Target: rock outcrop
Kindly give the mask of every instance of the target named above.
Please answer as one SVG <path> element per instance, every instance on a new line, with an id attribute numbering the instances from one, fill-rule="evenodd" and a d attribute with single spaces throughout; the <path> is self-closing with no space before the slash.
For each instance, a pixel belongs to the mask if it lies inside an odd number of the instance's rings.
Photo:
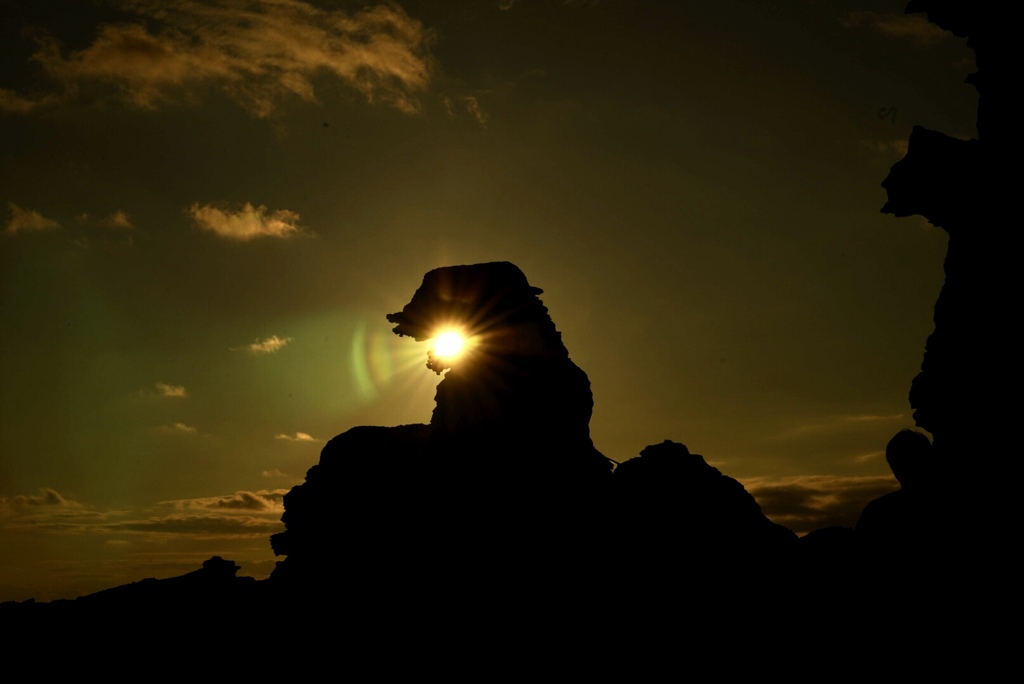
<path id="1" fill-rule="evenodd" d="M 757 576 L 781 556 L 794 550 L 797 538 L 793 531 L 769 521 L 755 500 L 739 482 L 709 465 L 701 455 L 690 453 L 685 445 L 667 441 L 646 447 L 639 456 L 623 463 L 615 470 L 614 503 L 611 509 L 612 530 L 611 541 L 626 568 L 648 577 L 655 573 L 677 577 L 700 575 L 718 578 L 723 573 L 741 569 Z"/>
<path id="2" fill-rule="evenodd" d="M 404 310 L 387 316 L 397 334 L 427 340 L 445 328 L 458 327 L 467 338 L 467 351 L 455 361 L 428 354 L 427 367 L 445 375 L 436 391 L 436 405 L 429 425 L 354 428 L 330 440 L 305 481 L 284 497 L 286 531 L 271 538 L 275 553 L 288 556 L 274 572 L 274 579 L 325 582 L 339 567 L 378 580 L 416 564 L 418 574 L 439 583 L 464 574 L 453 569 L 491 565 L 482 576 L 530 565 L 537 556 L 565 555 L 578 546 L 594 549 L 601 529 L 599 506 L 611 479 L 612 463 L 595 449 L 588 433 L 593 401 L 588 378 L 571 360 L 545 307 L 520 270 L 510 262 L 447 267 L 430 271 Z"/>
<path id="3" fill-rule="evenodd" d="M 454 360 L 428 352 L 427 368 L 446 375 L 438 386 L 430 425 L 354 428 L 330 440 L 305 481 L 284 497 L 286 531 L 271 538 L 275 553 L 286 556 L 271 578 L 285 586 L 330 587 L 334 573 L 344 570 L 347 582 L 409 587 L 409 568 L 418 581 L 465 595 L 478 589 L 494 597 L 494 582 L 515 576 L 515 586 L 535 596 L 545 594 L 547 586 L 589 587 L 589 578 L 654 566 L 684 569 L 694 558 L 743 561 L 755 564 L 794 545 L 794 533 L 770 522 L 743 487 L 676 443 L 653 445 L 612 473 L 612 463 L 595 449 L 588 432 L 593 402 L 588 376 L 573 363 L 536 289 L 510 262 L 446 267 L 430 271 L 404 310 L 388 315 L 396 333 L 424 341 L 454 327 L 467 337 L 467 351 Z"/>
<path id="4" fill-rule="evenodd" d="M 438 372 L 450 368 L 437 388 L 431 425 L 434 437 L 447 454 L 446 461 L 459 461 L 458 468 L 497 467 L 504 478 L 540 467 L 544 472 L 543 480 L 569 486 L 580 479 L 608 479 L 612 464 L 594 448 L 588 430 L 594 403 L 587 375 L 573 363 L 546 308 L 538 297 L 543 291 L 529 285 L 523 273 L 512 263 L 499 262 L 436 269 L 426 274 L 423 283 L 402 311 L 388 315 L 396 334 L 420 340 L 429 339 L 448 326 L 460 329 L 468 340 L 466 352 L 454 362 L 446 362 L 429 353 L 427 366 Z"/>
<path id="5" fill-rule="evenodd" d="M 1013 447 L 1007 433 L 1019 415 L 1018 403 L 1013 399 L 1022 379 L 1011 342 L 1019 336 L 1013 311 L 1018 308 L 1017 259 L 1007 226 L 1016 212 L 1012 205 L 1019 139 L 1014 111 L 1018 87 L 1014 72 L 1012 24 L 996 16 L 994 5 L 946 0 L 915 0 L 908 5 L 907 13 L 924 12 L 930 21 L 960 37 L 966 37 L 977 58 L 978 71 L 967 80 L 979 90 L 978 139 L 962 140 L 920 127 L 913 129 L 906 157 L 895 165 L 883 184 L 889 198 L 882 211 L 899 216 L 920 215 L 949 234 L 945 279 L 934 308 L 935 329 L 928 338 L 919 375 L 914 378 L 909 395 L 916 423 L 933 435 L 931 481 L 909 500 L 928 501 L 942 535 L 951 540 L 947 555 L 955 566 L 976 567 L 981 559 L 999 566 L 997 558 L 1020 517 L 1013 503 L 1016 478 L 1006 477 Z"/>

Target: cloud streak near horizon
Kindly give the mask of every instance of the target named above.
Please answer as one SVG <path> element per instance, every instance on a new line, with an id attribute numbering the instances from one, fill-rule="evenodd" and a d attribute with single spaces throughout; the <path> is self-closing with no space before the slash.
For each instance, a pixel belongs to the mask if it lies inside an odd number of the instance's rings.
<path id="1" fill-rule="evenodd" d="M 283 511 L 283 496 L 288 490 L 282 489 L 236 492 L 232 495 L 164 501 L 136 510 L 100 511 L 67 498 L 52 488 L 41 488 L 38 495 L 19 495 L 0 498 L 0 518 L 9 529 L 29 529 L 52 533 L 86 533 L 103 535 L 123 533 L 139 533 L 162 536 L 194 535 L 206 538 L 227 537 L 257 537 L 278 531 L 282 527 L 278 519 Z"/>
<path id="2" fill-rule="evenodd" d="M 130 21 L 99 25 L 93 43 L 80 50 L 66 51 L 58 40 L 50 35 L 37 39 L 38 46 L 31 58 L 40 67 L 54 88 L 42 95 L 26 95 L 0 88 L 0 111 L 24 113 L 79 97 L 85 88 L 112 96 L 133 107 L 151 111 L 197 95 L 201 86 L 216 86 L 258 118 L 270 117 L 287 97 L 317 104 L 314 82 L 320 76 L 333 77 L 363 95 L 368 103 L 383 103 L 411 114 L 419 109 L 418 96 L 427 90 L 431 79 L 430 32 L 393 3 L 373 5 L 352 13 L 339 9 L 323 9 L 301 0 L 254 2 L 247 0 L 219 0 L 210 2 L 122 0 L 120 8 L 136 17 Z"/>
<path id="3" fill-rule="evenodd" d="M 802 535 L 813 530 L 833 526 L 854 527 L 865 505 L 872 500 L 897 489 L 899 485 L 892 476 L 838 476 L 816 475 L 784 478 L 746 478 L 742 483 L 748 491 L 759 503 L 764 514 L 772 520 Z"/>

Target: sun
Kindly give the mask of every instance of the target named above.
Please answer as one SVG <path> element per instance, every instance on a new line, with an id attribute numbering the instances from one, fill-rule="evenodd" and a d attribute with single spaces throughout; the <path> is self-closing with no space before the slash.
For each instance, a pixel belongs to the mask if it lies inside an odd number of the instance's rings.
<path id="1" fill-rule="evenodd" d="M 436 356 L 442 359 L 449 360 L 456 358 L 464 351 L 466 345 L 466 341 L 464 337 L 460 332 L 453 330 L 446 330 L 435 337 L 433 351 Z"/>

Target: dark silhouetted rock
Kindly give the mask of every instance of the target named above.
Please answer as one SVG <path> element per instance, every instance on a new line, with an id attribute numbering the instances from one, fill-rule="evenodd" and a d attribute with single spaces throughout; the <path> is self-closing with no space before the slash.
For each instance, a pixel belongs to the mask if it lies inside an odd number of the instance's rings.
<path id="1" fill-rule="evenodd" d="M 430 505 L 431 470 L 430 429 L 425 424 L 393 427 L 356 427 L 330 440 L 321 453 L 320 462 L 308 471 L 304 484 L 292 488 L 284 498 L 285 512 L 282 517 L 286 530 L 270 537 L 275 554 L 288 556 L 274 571 L 275 578 L 284 578 L 297 575 L 305 582 L 333 582 L 341 566 L 348 573 L 396 572 L 396 567 L 377 567 L 391 563 L 395 547 L 407 545 L 424 517 L 422 508 Z"/>
<path id="2" fill-rule="evenodd" d="M 538 296 L 543 290 L 530 286 L 522 272 L 509 262 L 439 268 L 427 273 L 420 287 L 402 311 L 387 316 L 397 334 L 425 341 L 449 326 L 461 329 L 469 341 L 467 351 L 454 362 L 442 361 L 429 352 L 427 365 L 436 372 L 451 367 L 437 388 L 431 426 L 450 454 L 485 465 L 496 463 L 505 476 L 515 476 L 500 457 L 527 458 L 545 471 L 544 480 L 551 481 L 561 467 L 570 481 L 584 477 L 605 478 L 611 473 L 611 463 L 594 449 L 588 432 L 593 405 L 589 379 L 570 359 L 559 333 Z M 484 458 L 479 450 L 485 445 L 492 455 Z M 459 463 L 459 467 L 472 467 L 471 463 Z"/>
<path id="3" fill-rule="evenodd" d="M 729 634 L 748 644 L 764 641 L 752 616 L 781 614 L 792 607 L 791 581 L 797 535 L 767 519 L 754 499 L 739 482 L 707 464 L 702 456 L 690 453 L 683 444 L 667 441 L 644 448 L 639 456 L 617 466 L 613 480 L 613 495 L 608 508 L 608 557 L 604 565 L 616 584 L 606 603 L 616 623 L 669 634 L 677 619 L 686 625 L 682 633 Z M 656 634 L 644 632 L 647 639 L 657 639 Z"/>
<path id="4" fill-rule="evenodd" d="M 889 562 L 929 562 L 939 539 L 949 530 L 944 529 L 941 500 L 936 490 L 933 475 L 935 466 L 930 442 L 925 435 L 911 430 L 903 430 L 891 439 L 886 448 L 886 459 L 902 488 L 869 502 L 861 514 L 855 529 L 860 547 L 871 555 L 884 554 Z"/>
<path id="5" fill-rule="evenodd" d="M 763 554 L 773 554 L 783 548 L 791 548 L 797 538 L 793 532 L 772 522 L 763 514 L 759 505 L 739 482 L 707 464 L 702 456 L 690 453 L 684 445 L 667 441 L 646 447 L 638 457 L 622 463 L 615 471 L 615 503 L 612 513 L 618 533 L 615 543 L 628 550 L 630 561 L 641 565 L 669 566 L 677 570 L 684 567 L 717 566 L 722 562 L 734 563 L 740 556 L 755 564 L 764 561 Z"/>
<path id="6" fill-rule="evenodd" d="M 1019 123 L 1015 115 L 1018 84 L 1014 63 L 1015 42 L 1008 22 L 995 15 L 994 5 L 946 0 L 916 0 L 908 5 L 907 12 L 925 12 L 931 21 L 967 40 L 977 59 L 978 71 L 968 79 L 979 92 L 978 139 L 963 140 L 915 126 L 905 158 L 895 165 L 883 183 L 889 198 L 882 211 L 900 216 L 919 215 L 949 233 L 945 279 L 934 308 L 935 329 L 927 339 L 920 373 L 913 379 L 909 396 L 916 424 L 933 434 L 932 472 L 920 495 L 929 499 L 930 514 L 901 502 L 908 498 L 908 488 L 874 503 L 858 527 L 870 526 L 884 507 L 889 518 L 905 520 L 900 529 L 911 535 L 906 525 L 938 527 L 949 541 L 949 562 L 960 568 L 976 568 L 978 559 L 992 557 L 1018 527 L 1020 515 L 1014 502 L 1016 478 L 1006 476 L 1013 448 L 1007 428 L 1016 424 L 1021 409 L 1014 398 L 1021 381 L 1013 340 L 1019 337 L 1017 322 L 1011 312 L 1019 309 L 1018 259 L 1007 224 L 1016 214 L 1015 170 L 1019 156 Z M 895 513 L 896 508 L 939 517 L 930 522 L 910 520 Z"/>
<path id="7" fill-rule="evenodd" d="M 375 583 L 393 577 L 396 584 L 414 563 L 418 579 L 438 585 L 454 581 L 473 586 L 507 574 L 529 575 L 538 558 L 583 559 L 595 549 L 602 525 L 599 508 L 611 477 L 611 463 L 595 449 L 588 433 L 593 404 L 588 377 L 571 360 L 547 311 L 520 270 L 508 262 L 433 269 L 403 311 L 387 316 L 397 334 L 427 340 L 447 328 L 459 328 L 468 339 L 467 351 L 453 362 L 428 354 L 427 367 L 446 376 L 438 385 L 431 425 L 354 428 L 332 439 L 322 451 L 320 462 L 284 499 L 286 531 L 271 538 L 275 553 L 288 556 L 274 572 L 273 579 L 293 586 L 329 583 L 336 568 Z M 466 568 L 480 568 L 466 577 Z"/>
<path id="8" fill-rule="evenodd" d="M 75 602 L 84 606 L 108 609 L 114 607 L 135 609 L 143 611 L 159 607 L 180 610 L 186 607 L 221 605 L 230 605 L 238 600 L 249 597 L 255 590 L 256 580 L 250 577 L 235 577 L 240 566 L 219 556 L 213 556 L 202 564 L 201 568 L 181 576 L 163 579 L 147 579 L 94 593 L 78 598 Z"/>
<path id="9" fill-rule="evenodd" d="M 855 554 L 854 545 L 855 532 L 853 528 L 838 526 L 832 526 L 811 531 L 798 540 L 802 555 L 809 558 L 828 559 L 830 563 L 849 562 Z"/>

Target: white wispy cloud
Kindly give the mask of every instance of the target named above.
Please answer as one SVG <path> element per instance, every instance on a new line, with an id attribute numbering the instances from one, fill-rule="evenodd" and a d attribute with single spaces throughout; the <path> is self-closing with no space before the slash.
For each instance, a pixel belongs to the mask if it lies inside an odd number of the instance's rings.
<path id="1" fill-rule="evenodd" d="M 274 469 L 262 471 L 261 476 L 264 478 L 273 479 L 277 479 L 289 477 L 288 475 L 279 469 L 275 468 Z"/>
<path id="2" fill-rule="evenodd" d="M 158 382 L 154 385 L 162 397 L 183 398 L 187 397 L 187 391 L 184 386 L 167 384 L 162 382 Z"/>
<path id="3" fill-rule="evenodd" d="M 927 20 L 924 14 L 914 14 L 880 13 L 868 11 L 853 11 L 844 15 L 841 20 L 845 28 L 867 26 L 889 37 L 900 39 L 909 40 L 920 45 L 926 45 L 938 42 L 952 36 L 941 28 Z"/>
<path id="4" fill-rule="evenodd" d="M 73 97 L 88 86 L 105 87 L 128 105 L 152 110 L 194 95 L 201 86 L 216 86 L 258 117 L 270 116 L 286 97 L 316 103 L 315 79 L 334 78 L 361 93 L 371 103 L 382 102 L 409 113 L 419 110 L 418 96 L 428 88 L 431 79 L 430 32 L 393 2 L 386 2 L 354 12 L 332 8 L 322 8 L 301 0 L 254 2 L 250 0 L 121 0 L 119 9 L 135 19 L 99 26 L 93 43 L 82 49 L 68 52 L 54 37 L 43 39 L 32 58 L 53 84 L 53 91 L 34 97 L 0 89 L 0 110 L 23 113 Z"/>
<path id="5" fill-rule="evenodd" d="M 55 221 L 45 217 L 37 211 L 24 209 L 12 202 L 8 202 L 9 216 L 5 229 L 5 233 L 9 235 L 14 235 L 20 232 L 46 230 L 58 228 L 59 224 Z"/>
<path id="6" fill-rule="evenodd" d="M 290 337 L 280 337 L 276 335 L 271 336 L 240 347 L 232 347 L 230 351 L 247 351 L 254 355 L 262 355 L 274 353 L 278 351 L 294 339 Z"/>
<path id="7" fill-rule="evenodd" d="M 290 435 L 282 433 L 275 435 L 275 439 L 282 440 L 306 442 L 322 442 L 325 440 L 318 439 L 304 432 L 297 432 L 293 435 Z"/>
<path id="8" fill-rule="evenodd" d="M 177 422 L 175 423 L 166 425 L 161 428 L 165 431 L 188 434 L 193 434 L 197 433 L 197 428 L 182 422 Z"/>
<path id="9" fill-rule="evenodd" d="M 300 217 L 298 213 L 285 209 L 281 209 L 270 212 L 262 205 L 255 207 L 247 202 L 238 210 L 225 209 L 211 204 L 202 205 L 195 203 L 186 210 L 198 227 L 230 240 L 247 241 L 262 237 L 289 238 L 307 234 L 298 224 Z"/>

